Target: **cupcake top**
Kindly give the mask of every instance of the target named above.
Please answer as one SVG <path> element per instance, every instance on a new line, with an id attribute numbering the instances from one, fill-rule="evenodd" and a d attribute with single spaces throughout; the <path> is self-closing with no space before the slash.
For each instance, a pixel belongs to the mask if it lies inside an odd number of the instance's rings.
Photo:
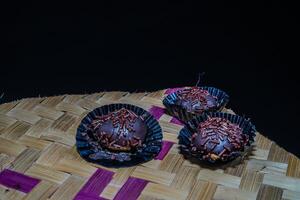
<path id="1" fill-rule="evenodd" d="M 249 137 L 247 134 L 243 134 L 243 129 L 237 124 L 232 123 L 228 119 L 217 117 L 208 117 L 208 119 L 198 124 L 197 131 L 192 134 L 190 146 L 190 150 L 192 155 L 199 157 L 201 154 L 203 160 L 207 160 L 211 162 L 214 162 L 218 160 L 225 161 L 229 160 L 236 157 L 240 155 L 239 152 L 244 150 L 244 146 L 249 143 Z"/>
<path id="2" fill-rule="evenodd" d="M 187 88 L 176 92 L 178 97 L 177 102 L 176 100 L 175 104 L 180 106 L 188 112 L 193 113 L 202 113 L 205 111 L 211 110 L 219 106 L 218 105 L 217 97 L 210 94 L 207 90 L 197 87 L 190 87 L 192 88 Z"/>
<path id="3" fill-rule="evenodd" d="M 123 152 L 135 150 L 139 147 L 141 147 L 145 139 L 147 132 L 147 127 L 142 117 L 138 116 L 132 111 L 125 108 L 122 108 L 118 110 L 102 116 L 97 116 L 92 122 L 89 128 L 93 134 L 96 142 L 100 143 L 103 148 L 114 151 Z"/>

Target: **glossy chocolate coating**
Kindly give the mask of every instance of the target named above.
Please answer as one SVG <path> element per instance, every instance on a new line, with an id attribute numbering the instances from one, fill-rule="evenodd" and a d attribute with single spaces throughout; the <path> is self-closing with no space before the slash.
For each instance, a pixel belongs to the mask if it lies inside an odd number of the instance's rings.
<path id="1" fill-rule="evenodd" d="M 238 156 L 240 152 L 244 150 L 244 146 L 249 143 L 249 139 L 248 135 L 244 134 L 242 129 L 236 124 L 231 123 L 228 119 L 213 117 L 215 118 L 209 118 L 205 121 L 198 125 L 197 132 L 192 135 L 191 142 L 190 150 L 193 155 L 198 157 L 200 156 L 202 160 L 208 160 L 212 162 L 219 160 L 224 161 L 232 159 Z"/>
<path id="2" fill-rule="evenodd" d="M 193 113 L 201 113 L 205 111 L 208 111 L 217 107 L 218 106 L 217 99 L 217 98 L 213 96 L 206 90 L 204 90 L 198 87 L 193 87 L 185 89 L 184 89 L 177 92 L 178 98 L 176 102 L 176 104 L 180 106 L 188 112 Z"/>
<path id="3" fill-rule="evenodd" d="M 92 123 L 93 134 L 96 139 L 96 141 L 100 143 L 102 147 L 110 150 L 117 151 L 129 151 L 134 150 L 138 147 L 142 146 L 142 144 L 146 136 L 147 131 L 147 127 L 142 118 L 138 116 L 133 112 L 124 108 L 120 109 L 120 110 L 110 113 L 107 115 L 99 117 L 95 120 Z"/>

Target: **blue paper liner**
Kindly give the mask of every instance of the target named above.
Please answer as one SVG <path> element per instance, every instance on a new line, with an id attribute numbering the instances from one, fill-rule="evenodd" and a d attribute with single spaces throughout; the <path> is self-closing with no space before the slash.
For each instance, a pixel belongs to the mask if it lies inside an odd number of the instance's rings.
<path id="1" fill-rule="evenodd" d="M 177 118 L 183 122 L 186 122 L 197 116 L 204 114 L 202 113 L 194 113 L 188 112 L 181 106 L 180 105 L 176 105 L 176 101 L 178 100 L 178 96 L 177 91 L 168 95 L 164 98 L 163 103 L 167 110 L 168 114 L 169 114 Z M 212 109 L 205 111 L 208 112 L 215 112 L 220 111 L 226 106 L 229 101 L 229 98 L 228 94 L 221 90 L 213 87 L 209 87 L 203 86 L 205 87 L 198 87 L 201 89 L 208 91 L 210 95 L 214 96 L 217 98 L 217 102 L 218 106 L 217 106 Z"/>
<path id="2" fill-rule="evenodd" d="M 254 125 L 250 122 L 250 120 L 240 116 L 227 113 L 219 112 L 209 112 L 211 113 L 206 113 L 200 116 L 198 116 L 187 122 L 185 127 L 184 127 L 180 130 L 178 138 L 179 140 L 179 144 L 180 152 L 188 158 L 193 158 L 199 161 L 204 161 L 207 163 L 225 163 L 233 160 L 239 157 L 244 157 L 250 148 L 251 145 L 254 141 L 254 139 L 256 135 L 256 129 Z M 202 154 L 199 153 L 198 156 L 192 155 L 190 151 L 191 138 L 192 136 L 197 130 L 198 124 L 205 121 L 209 118 L 207 117 L 215 117 L 224 118 L 228 120 L 232 123 L 237 124 L 243 130 L 243 134 L 245 134 L 249 136 L 249 140 L 247 144 L 244 146 L 244 150 L 242 151 L 236 152 L 229 157 L 228 159 L 223 161 L 219 160 L 215 161 L 211 160 L 203 160 L 202 158 Z"/>
<path id="3" fill-rule="evenodd" d="M 127 104 L 109 104 L 95 109 L 89 113 L 82 120 L 77 130 L 76 138 L 76 142 L 77 150 L 81 157 L 87 161 L 108 167 L 127 167 L 139 164 L 150 160 L 154 158 L 160 151 L 162 147 L 162 130 L 158 122 L 150 113 L 143 109 L 139 107 L 133 105 Z M 103 148 L 94 140 L 92 135 L 89 131 L 88 126 L 96 116 L 100 116 L 109 114 L 111 112 L 119 110 L 119 109 L 124 108 L 132 111 L 139 116 L 142 116 L 147 127 L 147 134 L 142 146 L 133 152 L 113 152 Z M 117 159 L 111 159 L 112 154 Z"/>

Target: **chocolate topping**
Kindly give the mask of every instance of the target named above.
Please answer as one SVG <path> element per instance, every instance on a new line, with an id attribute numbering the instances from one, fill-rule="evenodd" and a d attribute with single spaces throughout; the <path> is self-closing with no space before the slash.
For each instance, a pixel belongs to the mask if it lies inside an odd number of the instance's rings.
<path id="1" fill-rule="evenodd" d="M 124 108 L 113 112 L 112 112 L 107 115 L 101 116 L 96 118 L 91 124 L 90 128 L 96 141 L 100 143 L 102 147 L 110 150 L 117 151 L 129 151 L 134 150 L 142 145 L 146 135 L 147 131 L 147 127 L 142 118 L 138 116 L 133 112 Z"/>
<path id="2" fill-rule="evenodd" d="M 178 98 L 176 104 L 182 106 L 187 112 L 196 113 L 202 113 L 202 112 L 210 110 L 217 107 L 218 105 L 217 101 L 217 97 L 213 96 L 206 90 L 204 90 L 198 87 L 192 87 L 190 88 L 184 89 L 177 92 Z"/>
<path id="3" fill-rule="evenodd" d="M 228 120 L 223 118 L 213 117 L 209 117 L 206 121 L 202 122 L 198 125 L 197 132 L 192 135 L 190 148 L 192 155 L 197 156 L 201 155 L 203 160 L 209 160 L 213 162 L 220 159 L 220 160 L 225 161 L 235 157 L 239 154 L 239 152 L 244 150 L 244 146 L 249 143 L 249 135 L 243 134 L 243 130 L 236 124 L 232 123 Z"/>

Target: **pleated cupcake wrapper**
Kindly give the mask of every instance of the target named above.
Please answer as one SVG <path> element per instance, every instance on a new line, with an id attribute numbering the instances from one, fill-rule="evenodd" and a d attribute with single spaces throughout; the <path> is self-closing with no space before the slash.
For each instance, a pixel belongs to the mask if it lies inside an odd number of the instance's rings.
<path id="1" fill-rule="evenodd" d="M 76 138 L 76 142 L 77 150 L 83 159 L 87 161 L 102 165 L 108 167 L 127 167 L 135 165 L 141 163 L 146 162 L 154 158 L 160 151 L 162 147 L 162 130 L 158 122 L 150 113 L 143 109 L 139 107 L 133 105 L 127 104 L 109 104 L 95 109 L 89 113 L 82 120 L 77 130 Z M 144 122 L 147 126 L 147 134 L 144 142 L 142 147 L 133 152 L 113 152 L 103 148 L 95 141 L 93 139 L 88 132 L 88 126 L 97 116 L 101 116 L 105 115 L 123 108 L 133 111 L 136 115 L 141 116 L 144 120 Z M 112 155 L 116 159 L 111 159 Z"/>
<path id="2" fill-rule="evenodd" d="M 187 122 L 185 127 L 181 129 L 178 136 L 181 153 L 190 158 L 195 158 L 199 161 L 203 161 L 201 153 L 196 157 L 190 153 L 191 136 L 197 131 L 197 128 L 200 123 L 205 121 L 210 117 L 215 117 L 224 118 L 228 120 L 232 123 L 239 125 L 239 127 L 243 129 L 243 134 L 245 134 L 249 136 L 249 143 L 244 146 L 244 150 L 236 153 L 237 154 L 225 161 L 218 160 L 216 161 L 209 160 L 205 160 L 205 162 L 212 163 L 225 163 L 229 161 L 231 161 L 237 158 L 238 157 L 243 157 L 249 152 L 251 145 L 254 141 L 254 140 L 256 133 L 256 129 L 254 125 L 250 122 L 250 120 L 240 116 L 227 113 L 219 112 L 209 112 L 211 113 L 206 113 L 200 116 L 198 116 Z"/>
<path id="3" fill-rule="evenodd" d="M 167 110 L 168 114 L 174 116 L 183 122 L 186 122 L 197 116 L 201 115 L 204 113 L 199 113 L 199 114 L 187 112 L 184 108 L 179 105 L 176 105 L 176 101 L 179 99 L 177 92 L 178 91 L 171 93 L 164 98 L 163 103 Z M 226 106 L 229 101 L 229 96 L 223 91 L 219 89 L 212 87 L 207 87 L 203 86 L 205 87 L 198 87 L 209 92 L 210 95 L 217 97 L 217 99 L 218 107 L 214 108 L 206 112 L 215 112 L 220 111 Z"/>

